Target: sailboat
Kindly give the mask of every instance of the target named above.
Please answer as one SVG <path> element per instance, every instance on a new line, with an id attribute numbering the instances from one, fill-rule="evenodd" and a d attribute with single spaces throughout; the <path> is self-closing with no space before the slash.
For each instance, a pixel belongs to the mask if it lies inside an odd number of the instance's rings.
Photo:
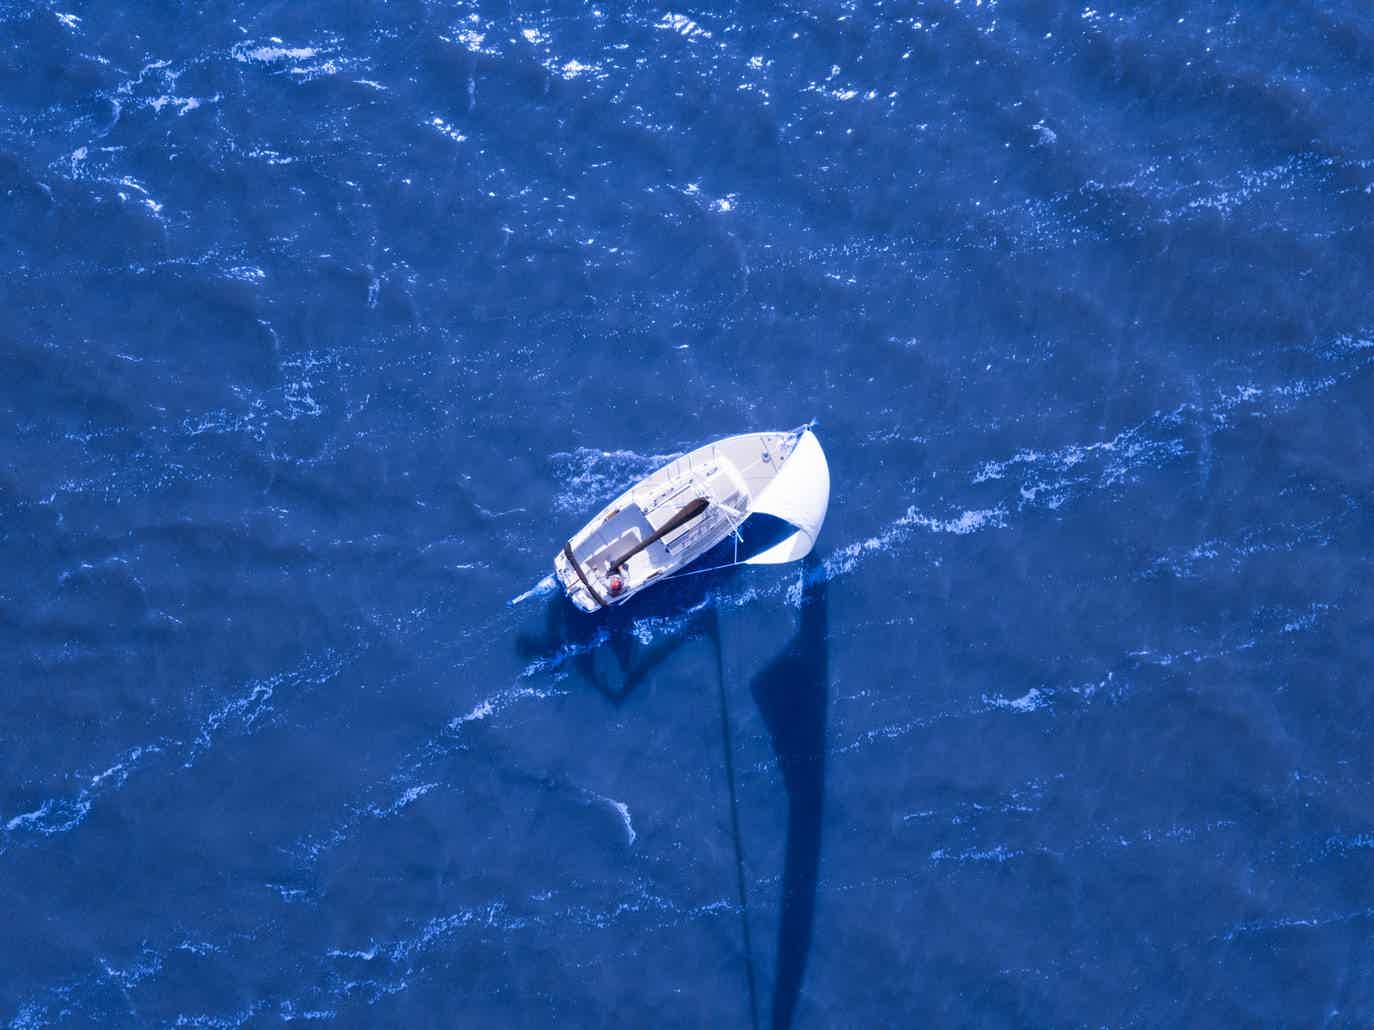
<path id="1" fill-rule="evenodd" d="M 724 438 L 680 456 L 625 491 L 568 540 L 554 559 L 555 576 L 574 605 L 586 613 L 621 604 L 642 590 L 677 575 L 709 551 L 733 537 L 733 559 L 718 568 L 739 564 L 779 564 L 799 560 L 811 552 L 827 513 L 830 487 L 829 467 L 823 450 L 810 425 L 790 431 L 749 433 Z M 771 530 L 762 539 L 745 529 L 765 521 Z"/>

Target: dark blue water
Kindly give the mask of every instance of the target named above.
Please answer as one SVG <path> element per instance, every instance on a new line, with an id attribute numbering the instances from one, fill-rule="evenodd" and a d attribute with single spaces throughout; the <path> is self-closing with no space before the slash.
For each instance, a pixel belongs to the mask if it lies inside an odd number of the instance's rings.
<path id="1" fill-rule="evenodd" d="M 1374 1022 L 1374 682 L 1374 13 L 1356 0 L 1092 6 L 989 1 L 672 8 L 608 5 L 0 2 L 0 911 L 0 1020 L 11 1026 L 554 1026 L 1356 1025 Z M 833 470 L 831 512 L 812 562 L 682 579 L 603 617 L 581 617 L 556 593 L 505 604 L 547 574 L 555 548 L 608 498 L 671 455 L 729 433 L 790 427 L 814 417 Z"/>

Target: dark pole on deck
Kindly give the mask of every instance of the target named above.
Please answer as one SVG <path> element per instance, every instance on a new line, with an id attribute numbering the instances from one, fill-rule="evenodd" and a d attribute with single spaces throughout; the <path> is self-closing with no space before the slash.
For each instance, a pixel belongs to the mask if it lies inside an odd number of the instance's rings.
<path id="1" fill-rule="evenodd" d="M 614 573 L 633 557 L 655 542 L 666 536 L 706 510 L 708 503 L 705 498 L 697 498 L 683 507 L 659 529 L 617 559 L 611 562 L 608 567 L 608 573 Z"/>

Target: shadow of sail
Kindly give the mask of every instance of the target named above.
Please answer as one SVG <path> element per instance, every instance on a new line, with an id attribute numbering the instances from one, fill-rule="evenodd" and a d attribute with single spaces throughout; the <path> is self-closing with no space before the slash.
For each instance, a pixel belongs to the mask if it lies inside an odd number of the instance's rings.
<path id="1" fill-rule="evenodd" d="M 776 1030 L 790 1027 L 794 1019 L 812 939 L 822 836 L 825 772 L 825 742 L 829 675 L 827 586 L 814 558 L 807 560 L 799 630 L 784 650 L 751 680 L 751 691 L 769 732 L 788 799 L 788 814 L 775 980 L 771 1008 L 771 1026 Z"/>

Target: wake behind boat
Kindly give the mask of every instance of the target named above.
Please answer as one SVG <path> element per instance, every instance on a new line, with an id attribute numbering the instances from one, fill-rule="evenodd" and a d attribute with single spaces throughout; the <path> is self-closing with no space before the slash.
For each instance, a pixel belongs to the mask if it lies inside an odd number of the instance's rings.
<path id="1" fill-rule="evenodd" d="M 819 441 L 808 426 L 789 432 L 765 432 L 737 435 L 708 444 L 670 462 L 617 497 L 564 545 L 554 561 L 555 575 L 573 604 L 588 613 L 621 603 L 652 584 L 670 578 L 733 534 L 738 548 L 745 522 L 754 516 L 772 517 L 786 524 L 782 538 L 726 564 L 779 564 L 800 559 L 811 551 L 827 512 L 830 487 L 828 465 Z"/>

